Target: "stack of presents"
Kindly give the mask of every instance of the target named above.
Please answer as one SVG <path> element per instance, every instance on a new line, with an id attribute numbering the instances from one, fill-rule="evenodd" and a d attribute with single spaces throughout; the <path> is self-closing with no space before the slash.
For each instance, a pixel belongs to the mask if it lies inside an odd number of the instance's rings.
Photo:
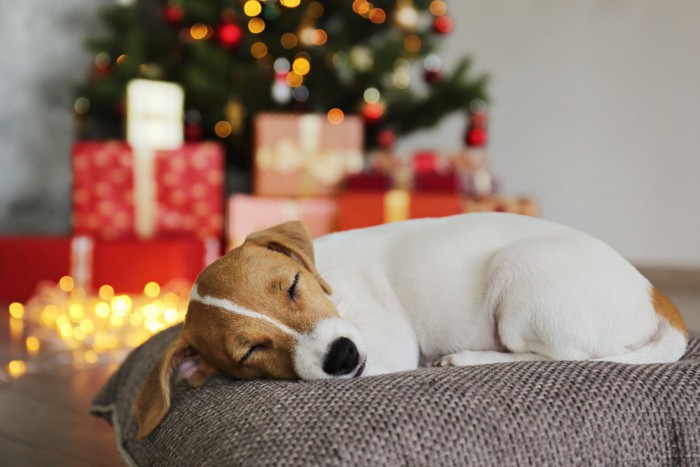
<path id="1" fill-rule="evenodd" d="M 224 149 L 215 142 L 183 143 L 180 136 L 146 144 L 139 140 L 139 131 L 132 131 L 127 141 L 79 141 L 74 145 L 72 157 L 73 191 L 72 235 L 63 237 L 0 237 L 0 298 L 7 300 L 27 301 L 40 281 L 55 281 L 68 274 L 85 290 L 94 290 L 109 283 L 117 293 L 138 293 L 150 280 L 164 284 L 177 279 L 193 282 L 202 268 L 227 250 L 241 244 L 249 233 L 290 220 L 302 220 L 314 236 L 405 219 L 445 216 L 475 211 L 503 211 L 534 215 L 538 209 L 531 199 L 495 194 L 497 186 L 488 171 L 483 147 L 470 147 L 453 155 L 424 151 L 400 159 L 387 150 L 369 155 L 363 153 L 363 122 L 360 117 L 346 116 L 340 124 L 332 124 L 322 114 L 266 114 L 256 117 L 253 181 L 254 194 L 232 194 L 225 200 Z"/>

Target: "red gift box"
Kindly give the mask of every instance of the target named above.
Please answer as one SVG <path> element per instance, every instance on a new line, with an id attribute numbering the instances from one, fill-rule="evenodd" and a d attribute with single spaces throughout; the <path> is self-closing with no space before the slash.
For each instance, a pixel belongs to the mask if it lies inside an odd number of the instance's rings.
<path id="1" fill-rule="evenodd" d="M 356 192 L 348 191 L 341 194 L 338 199 L 338 216 L 336 224 L 338 230 L 344 230 L 367 227 L 400 220 L 429 217 L 441 217 L 471 212 L 508 212 L 534 216 L 538 215 L 538 207 L 535 201 L 527 197 L 503 196 L 484 197 L 479 199 L 461 196 L 457 194 L 437 192 L 409 192 L 401 190 L 393 190 L 385 192 Z"/>
<path id="2" fill-rule="evenodd" d="M 416 172 L 413 179 L 413 189 L 416 191 L 435 191 L 452 192 L 454 193 L 459 192 L 462 187 L 461 180 L 458 174 L 451 170 L 441 172 L 434 170 L 436 171 L 421 172 L 423 173 Z"/>
<path id="3" fill-rule="evenodd" d="M 376 170 L 369 171 L 354 173 L 347 176 L 345 186 L 349 190 L 356 190 L 385 191 L 391 189 L 393 184 L 391 176 L 387 173 Z"/>
<path id="4" fill-rule="evenodd" d="M 232 248 L 242 244 L 246 236 L 254 232 L 291 220 L 300 220 L 304 222 L 313 237 L 319 236 L 330 233 L 334 230 L 336 215 L 336 200 L 332 198 L 321 197 L 305 198 L 288 198 L 264 197 L 236 194 L 229 197 L 227 219 L 227 227 L 228 247 Z"/>
<path id="5" fill-rule="evenodd" d="M 141 293 L 145 284 L 152 281 L 163 284 L 176 280 L 194 281 L 204 266 L 220 256 L 220 243 L 216 238 L 203 241 L 192 239 L 175 239 L 148 241 L 136 240 L 121 240 L 109 242 L 94 240 L 89 237 L 0 237 L 0 299 L 12 301 L 26 301 L 32 296 L 38 283 L 45 281 L 57 282 L 62 276 L 71 275 L 81 286 L 93 289 L 105 284 L 111 285 L 117 293 Z"/>
<path id="6" fill-rule="evenodd" d="M 107 240 L 133 238 L 139 230 L 142 237 L 192 237 L 203 239 L 213 236 L 221 237 L 223 222 L 223 151 L 220 145 L 213 143 L 186 144 L 180 149 L 154 152 L 152 161 L 145 166 L 137 161 L 133 150 L 127 143 L 116 141 L 78 141 L 73 148 L 73 224 L 75 233 L 91 235 Z M 145 221 L 147 228 L 139 228 Z"/>
<path id="7" fill-rule="evenodd" d="M 367 227 L 400 220 L 428 217 L 440 217 L 463 213 L 462 198 L 455 194 L 434 192 L 412 193 L 402 190 L 392 190 L 385 192 L 354 192 L 348 191 L 341 194 L 338 199 L 338 207 L 337 230 L 344 230 Z"/>

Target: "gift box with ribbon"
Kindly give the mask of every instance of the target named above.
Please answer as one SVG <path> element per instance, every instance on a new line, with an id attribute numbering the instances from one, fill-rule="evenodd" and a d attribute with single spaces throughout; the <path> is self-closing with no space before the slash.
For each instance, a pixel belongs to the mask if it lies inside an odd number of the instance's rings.
<path id="1" fill-rule="evenodd" d="M 103 285 L 110 285 L 118 293 L 139 293 L 149 281 L 165 285 L 178 279 L 192 283 L 203 268 L 221 255 L 221 243 L 216 237 L 205 240 L 182 239 L 143 241 L 139 240 L 100 241 L 87 236 L 65 237 L 0 237 L 0 256 L 2 263 L 0 270 L 0 300 L 15 301 L 26 301 L 32 296 L 40 282 L 46 281 L 57 282 L 62 276 L 71 276 L 77 285 L 86 291 L 96 290 Z"/>
<path id="2" fill-rule="evenodd" d="M 384 192 L 347 191 L 341 194 L 338 199 L 338 215 L 336 225 L 337 230 L 346 230 L 367 227 L 395 221 L 428 217 L 441 217 L 471 212 L 498 211 L 529 215 L 537 215 L 538 211 L 536 202 L 530 198 L 501 196 L 477 198 L 466 197 L 455 193 L 439 192 L 410 192 L 403 190 L 392 190 Z"/>
<path id="3" fill-rule="evenodd" d="M 345 116 L 341 123 L 330 123 L 323 114 L 296 114 L 262 113 L 257 116 L 255 122 L 254 191 L 256 195 L 277 196 L 329 196 L 337 193 L 347 173 L 361 171 L 363 164 L 363 124 L 361 118 L 356 116 Z"/>
<path id="4" fill-rule="evenodd" d="M 504 212 L 532 216 L 540 216 L 539 204 L 536 200 L 530 197 L 520 196 L 494 195 L 496 196 L 487 196 L 478 198 L 470 197 L 464 198 L 463 203 L 464 212 Z"/>
<path id="5" fill-rule="evenodd" d="M 458 194 L 435 192 L 410 192 L 403 190 L 391 190 L 384 192 L 374 192 L 346 191 L 339 196 L 338 205 L 337 230 L 346 230 L 373 226 L 385 223 L 409 219 L 427 217 L 440 217 L 462 213 L 462 199 Z"/>
<path id="6" fill-rule="evenodd" d="M 313 237 L 324 235 L 332 232 L 335 228 L 336 210 L 336 200 L 331 197 L 286 198 L 280 197 L 264 197 L 239 194 L 234 194 L 229 199 L 226 225 L 227 229 L 228 248 L 233 248 L 242 244 L 246 237 L 252 233 L 287 221 L 300 220 L 304 222 Z"/>
<path id="7" fill-rule="evenodd" d="M 186 144 L 177 149 L 151 151 L 134 148 L 124 141 L 79 141 L 74 144 L 72 160 L 73 168 L 73 225 L 75 233 L 93 235 L 103 239 L 186 237 L 203 239 L 212 236 L 221 236 L 223 224 L 223 149 L 216 143 L 200 143 Z"/>

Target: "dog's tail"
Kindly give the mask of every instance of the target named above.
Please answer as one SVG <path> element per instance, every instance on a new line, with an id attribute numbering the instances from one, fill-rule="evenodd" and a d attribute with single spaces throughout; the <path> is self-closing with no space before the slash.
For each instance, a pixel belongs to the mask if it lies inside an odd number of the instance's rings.
<path id="1" fill-rule="evenodd" d="M 640 347 L 632 350 L 627 353 L 621 354 L 595 359 L 597 361 L 603 361 L 633 364 L 671 363 L 679 360 L 685 353 L 687 346 L 687 337 L 684 332 L 671 326 L 671 325 L 662 318 L 660 320 L 659 329 L 651 340 Z"/>

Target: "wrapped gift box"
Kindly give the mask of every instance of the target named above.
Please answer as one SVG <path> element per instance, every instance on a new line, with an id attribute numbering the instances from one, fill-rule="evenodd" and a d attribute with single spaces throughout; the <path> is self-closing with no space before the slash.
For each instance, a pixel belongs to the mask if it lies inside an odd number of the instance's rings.
<path id="1" fill-rule="evenodd" d="M 223 224 L 223 151 L 220 145 L 213 143 L 186 144 L 179 149 L 157 151 L 153 154 L 152 167 L 145 168 L 141 164 L 136 165 L 134 151 L 127 143 L 116 141 L 80 141 L 75 144 L 73 150 L 73 220 L 74 232 L 79 235 L 88 234 L 107 240 L 133 238 L 137 235 L 137 220 L 140 211 L 150 217 L 145 221 L 151 224 L 152 234 L 142 234 L 138 236 L 163 238 L 168 237 L 186 237 L 203 239 L 213 236 L 221 236 Z M 138 179 L 140 185 L 151 189 L 146 193 L 134 189 Z"/>
<path id="2" fill-rule="evenodd" d="M 152 281 L 164 284 L 176 280 L 194 281 L 204 266 L 220 256 L 220 240 L 212 238 L 204 241 L 192 239 L 177 239 L 146 241 L 136 240 L 101 241 L 86 237 L 19 237 L 0 237 L 0 256 L 2 263 L 0 270 L 0 300 L 25 301 L 32 296 L 38 283 L 45 281 L 57 282 L 62 276 L 70 275 L 82 286 L 93 290 L 102 285 L 109 284 L 119 293 L 137 293 L 142 291 L 145 284 Z"/>
<path id="3" fill-rule="evenodd" d="M 415 173 L 413 180 L 413 191 L 439 191 L 456 193 L 462 190 L 462 186 L 461 179 L 457 173 L 452 170 L 440 171 L 434 170 L 436 171 L 430 171 L 418 173 Z"/>
<path id="4" fill-rule="evenodd" d="M 406 158 L 400 158 L 388 151 L 379 151 L 369 155 L 369 171 L 350 176 L 346 185 L 347 189 L 376 189 L 381 175 L 389 180 L 382 189 L 402 189 L 423 192 L 452 192 L 470 196 L 481 197 L 495 194 L 499 187 L 498 181 L 493 178 L 486 166 L 486 153 L 481 150 L 469 148 L 455 153 L 443 154 L 433 151 L 419 151 Z"/>
<path id="5" fill-rule="evenodd" d="M 348 190 L 376 191 L 385 191 L 393 188 L 393 181 L 391 176 L 387 173 L 377 170 L 371 170 L 350 174 L 346 177 L 345 188 Z"/>
<path id="6" fill-rule="evenodd" d="M 275 196 L 327 196 L 336 194 L 347 173 L 361 171 L 363 164 L 363 122 L 359 116 L 345 116 L 342 122 L 338 124 L 330 123 L 324 114 L 294 114 L 262 113 L 255 118 L 254 192 L 258 195 Z"/>
<path id="7" fill-rule="evenodd" d="M 230 197 L 228 202 L 227 229 L 228 247 L 233 248 L 240 245 L 249 234 L 290 220 L 300 220 L 304 222 L 311 234 L 315 237 L 332 232 L 335 226 L 336 212 L 336 202 L 334 198 L 286 198 L 264 197 L 236 194 Z"/>
<path id="8" fill-rule="evenodd" d="M 367 227 L 400 220 L 429 217 L 441 217 L 471 212 L 497 211 L 529 215 L 538 215 L 537 203 L 530 198 L 522 197 L 494 196 L 479 199 L 467 197 L 452 193 L 434 192 L 409 192 L 401 190 L 392 190 L 385 192 L 376 192 L 348 191 L 341 194 L 338 199 L 338 215 L 336 225 L 337 230 L 344 230 Z"/>
<path id="9" fill-rule="evenodd" d="M 497 195 L 495 196 L 489 196 L 481 198 L 473 198 L 469 197 L 465 198 L 463 202 L 464 212 L 505 212 L 524 215 L 535 216 L 540 215 L 538 202 L 532 198 L 528 197 Z"/>
<path id="10" fill-rule="evenodd" d="M 348 191 L 341 194 L 338 199 L 337 230 L 344 230 L 367 227 L 389 222 L 415 218 L 447 216 L 462 213 L 462 199 L 459 195 L 452 193 L 430 192 L 410 192 L 402 190 L 392 190 L 385 192 L 356 192 Z"/>

